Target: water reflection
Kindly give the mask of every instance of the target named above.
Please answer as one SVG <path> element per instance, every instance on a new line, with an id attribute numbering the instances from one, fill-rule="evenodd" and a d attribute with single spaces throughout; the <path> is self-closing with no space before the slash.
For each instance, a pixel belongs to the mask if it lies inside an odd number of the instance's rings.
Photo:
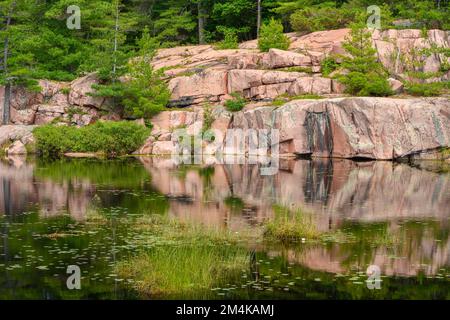
<path id="1" fill-rule="evenodd" d="M 363 222 L 371 222 L 404 219 L 430 219 L 444 221 L 448 220 L 450 212 L 450 175 L 421 170 L 404 164 L 396 164 L 389 162 L 365 162 L 361 163 L 344 160 L 329 161 L 325 160 L 302 161 L 288 160 L 282 162 L 280 172 L 274 176 L 260 176 L 258 165 L 220 165 L 212 167 L 206 174 L 205 168 L 178 166 L 169 160 L 150 158 L 140 158 L 146 169 L 151 175 L 153 188 L 174 199 L 170 208 L 171 214 L 183 218 L 197 219 L 202 222 L 217 224 L 233 217 L 224 202 L 227 197 L 241 198 L 244 204 L 243 212 L 251 213 L 252 219 L 260 221 L 271 216 L 273 204 L 279 204 L 290 207 L 298 207 L 309 210 L 317 215 L 317 223 L 322 231 L 341 225 L 347 218 Z"/>
<path id="2" fill-rule="evenodd" d="M 119 210 L 131 216 L 144 213 L 167 214 L 178 219 L 197 222 L 210 226 L 230 229 L 234 231 L 257 226 L 274 215 L 274 204 L 292 209 L 299 208 L 312 213 L 315 225 L 322 231 L 341 229 L 351 230 L 358 241 L 350 243 L 335 243 L 327 245 L 300 245 L 287 248 L 258 246 L 255 250 L 311 270 L 335 274 L 363 271 L 371 264 L 380 265 L 383 275 L 414 276 L 421 274 L 440 277 L 450 266 L 450 174 L 421 169 L 407 165 L 388 162 L 354 162 L 346 160 L 281 160 L 279 173 L 273 176 L 260 176 L 260 166 L 247 164 L 237 165 L 191 166 L 175 164 L 171 159 L 147 157 L 104 162 L 96 160 L 62 160 L 53 162 L 27 161 L 23 158 L 13 157 L 0 162 L 0 216 L 11 222 L 23 221 L 21 216 L 31 211 L 36 213 L 40 219 L 56 218 L 64 213 L 69 214 L 72 220 L 82 223 L 94 212 Z M 379 240 L 380 234 L 388 236 L 389 246 Z M 108 235 L 110 230 L 102 230 Z M 4 248 L 3 255 L 9 248 Z"/>

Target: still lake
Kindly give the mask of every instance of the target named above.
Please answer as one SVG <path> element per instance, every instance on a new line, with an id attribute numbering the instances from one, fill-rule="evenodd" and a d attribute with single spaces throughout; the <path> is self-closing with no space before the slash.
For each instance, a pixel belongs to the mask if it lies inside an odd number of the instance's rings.
<path id="1" fill-rule="evenodd" d="M 135 291 L 134 278 L 121 277 L 115 270 L 117 264 L 151 246 L 151 235 L 137 231 L 133 226 L 142 215 L 158 215 L 215 229 L 226 229 L 234 233 L 259 229 L 264 222 L 273 219 L 277 205 L 310 213 L 316 228 L 323 233 L 340 230 L 351 233 L 353 241 L 311 242 L 307 240 L 289 244 L 258 242 L 243 246 L 250 256 L 247 266 L 240 274 L 209 288 L 194 298 L 297 299 L 450 299 L 450 173 L 430 163 L 412 165 L 387 162 L 357 162 L 346 160 L 282 160 L 277 175 L 263 177 L 257 164 L 216 165 L 176 165 L 170 159 L 146 157 L 115 160 L 80 159 L 49 161 L 13 157 L 0 161 L 0 299 L 138 299 L 143 297 Z M 80 290 L 69 290 L 66 285 L 68 265 L 78 265 L 82 273 Z M 368 266 L 377 266 L 380 271 L 380 289 L 369 289 L 366 282 Z M 175 292 L 170 295 L 159 295 L 154 298 L 192 298 Z"/>

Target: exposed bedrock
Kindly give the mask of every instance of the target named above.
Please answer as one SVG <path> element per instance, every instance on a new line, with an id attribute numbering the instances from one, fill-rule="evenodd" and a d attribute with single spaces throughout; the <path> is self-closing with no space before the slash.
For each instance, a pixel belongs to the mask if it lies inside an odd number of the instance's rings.
<path id="1" fill-rule="evenodd" d="M 380 159 L 393 159 L 450 146 L 450 102 L 447 98 L 431 99 L 354 98 L 337 98 L 335 99 L 293 101 L 280 108 L 274 109 L 269 113 L 263 108 L 248 111 L 236 116 L 237 119 L 233 121 L 233 127 L 248 127 L 249 123 L 258 124 L 258 129 L 271 128 L 280 129 L 280 153 L 290 153 L 323 157 L 361 158 Z"/>
<path id="2" fill-rule="evenodd" d="M 336 80 L 324 77 L 321 68 L 321 61 L 327 57 L 345 54 L 343 43 L 349 34 L 349 29 L 341 29 L 315 32 L 298 37 L 295 33 L 287 34 L 291 43 L 288 50 L 271 49 L 266 53 L 258 51 L 256 41 L 243 42 L 238 50 L 217 50 L 211 45 L 179 47 L 160 50 L 152 63 L 155 69 L 164 69 L 172 92 L 171 105 L 181 107 L 199 104 L 205 102 L 220 102 L 229 98 L 231 93 L 237 92 L 252 100 L 264 100 L 273 99 L 285 94 L 293 96 L 306 94 L 329 95 L 343 94 L 345 87 Z M 422 67 L 417 70 L 436 75 L 425 82 L 449 81 L 450 73 L 445 66 L 450 62 L 450 58 L 441 53 L 425 53 L 432 47 L 449 48 L 449 33 L 442 30 L 429 30 L 426 35 L 419 29 L 377 31 L 372 32 L 372 43 L 376 51 L 378 59 L 391 76 L 389 81 L 394 92 L 399 94 L 403 89 L 402 82 L 412 80 L 408 72 L 409 65 L 404 61 L 413 61 Z"/>
<path id="3" fill-rule="evenodd" d="M 256 130 L 267 129 L 270 135 L 270 129 L 279 129 L 279 153 L 283 155 L 309 155 L 315 157 L 361 158 L 387 160 L 411 156 L 418 157 L 438 157 L 441 150 L 450 146 L 450 100 L 446 98 L 427 98 L 405 99 L 357 97 L 316 100 L 298 100 L 290 102 L 279 108 L 268 106 L 230 113 L 220 107 L 214 108 L 214 121 L 211 126 L 223 139 L 223 144 L 211 152 L 211 144 L 204 143 L 203 152 L 209 154 L 218 152 L 227 153 L 248 153 L 249 149 L 240 150 L 227 148 L 227 135 L 236 133 L 227 129 L 241 129 L 247 147 L 250 140 L 249 129 Z M 188 134 L 198 134 L 202 127 L 203 111 L 200 107 L 197 111 L 166 111 L 155 118 L 156 127 L 146 144 L 147 153 L 170 154 L 175 152 L 178 143 L 171 133 L 174 128 L 188 128 Z M 266 137 L 251 136 L 258 149 L 263 148 L 269 152 L 270 147 Z M 273 140 L 272 145 L 277 145 Z M 152 149 L 152 145 L 158 147 Z"/>

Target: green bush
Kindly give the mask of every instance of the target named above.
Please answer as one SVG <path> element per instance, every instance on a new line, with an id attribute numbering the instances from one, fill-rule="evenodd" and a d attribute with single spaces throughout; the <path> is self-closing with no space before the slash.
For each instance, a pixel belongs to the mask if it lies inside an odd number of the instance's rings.
<path id="1" fill-rule="evenodd" d="M 346 92 L 353 95 L 364 96 L 387 96 L 393 94 L 388 81 L 384 78 L 374 73 L 366 74 L 359 72 L 353 71 L 341 78 L 340 77 L 340 82 L 344 84 L 346 88 Z"/>
<path id="2" fill-rule="evenodd" d="M 346 27 L 350 23 L 354 21 L 356 10 L 337 8 L 321 8 L 313 7 L 297 11 L 291 15 L 290 22 L 293 30 L 299 32 L 311 32 L 325 30 L 338 29 Z"/>
<path id="3" fill-rule="evenodd" d="M 409 82 L 405 84 L 405 91 L 409 94 L 415 96 L 423 96 L 427 97 L 432 96 L 438 96 L 442 94 L 445 88 L 445 84 L 443 83 L 438 82 L 434 83 L 413 83 Z"/>
<path id="4" fill-rule="evenodd" d="M 222 27 L 224 28 L 218 28 L 220 32 L 224 34 L 224 39 L 217 44 L 216 48 L 221 50 L 228 49 L 237 49 L 239 45 L 237 33 L 237 30 L 236 30 L 232 28 L 228 28 Z"/>
<path id="5" fill-rule="evenodd" d="M 126 80 L 111 81 L 104 84 L 91 86 L 96 90 L 93 95 L 109 98 L 122 107 L 124 116 L 131 119 L 142 118 L 148 119 L 164 110 L 170 99 L 171 94 L 167 84 L 163 79 L 164 75 L 163 70 L 154 70 L 151 64 L 152 59 L 156 51 L 155 39 L 150 36 L 148 30 L 145 29 L 139 42 L 139 57 L 130 60 L 124 68 L 126 69 Z"/>
<path id="6" fill-rule="evenodd" d="M 326 77 L 338 68 L 340 64 L 332 57 L 327 57 L 321 61 L 321 71 L 323 76 Z"/>
<path id="7" fill-rule="evenodd" d="M 118 156 L 132 153 L 140 147 L 145 141 L 149 134 L 148 129 L 133 122 L 122 121 L 120 122 L 98 122 L 89 126 L 79 128 L 71 126 L 60 126 L 48 125 L 36 128 L 33 133 L 36 139 L 36 148 L 38 153 L 46 157 L 57 157 L 69 152 L 88 152 L 103 153 L 110 157 Z"/>
<path id="8" fill-rule="evenodd" d="M 258 46 L 261 51 L 266 52 L 270 50 L 268 49 L 274 48 L 283 50 L 287 50 L 289 48 L 290 42 L 286 35 L 284 35 L 283 30 L 283 25 L 278 21 L 272 18 L 269 23 L 261 25 L 260 35 L 258 41 Z"/>
<path id="9" fill-rule="evenodd" d="M 240 95 L 237 93 L 232 93 L 233 98 L 234 99 L 228 100 L 225 102 L 225 106 L 228 111 L 233 112 L 241 111 L 245 106 L 246 102 L 244 98 Z"/>
<path id="10" fill-rule="evenodd" d="M 350 37 L 342 44 L 348 55 L 342 56 L 342 65 L 343 69 L 349 72 L 345 74 L 341 74 L 337 79 L 346 86 L 346 92 L 353 95 L 364 96 L 387 96 L 393 94 L 387 78 L 387 74 L 382 65 L 377 59 L 376 55 L 376 51 L 372 46 L 371 33 L 365 30 L 365 25 L 361 23 L 352 24 Z"/>

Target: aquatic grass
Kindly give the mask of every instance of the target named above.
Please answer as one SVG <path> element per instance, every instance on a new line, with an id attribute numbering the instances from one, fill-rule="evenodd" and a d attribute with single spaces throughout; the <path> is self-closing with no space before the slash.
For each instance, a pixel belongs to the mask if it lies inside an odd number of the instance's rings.
<path id="1" fill-rule="evenodd" d="M 284 241 L 282 242 L 296 241 L 304 239 L 319 239 L 320 233 L 312 220 L 312 216 L 299 209 L 293 211 L 283 206 L 275 205 L 273 208 L 275 217 L 265 223 L 265 228 L 264 237 L 268 239 Z"/>
<path id="2" fill-rule="evenodd" d="M 196 243 L 176 246 L 162 246 L 154 248 L 126 262 L 120 263 L 118 267 L 118 274 L 125 278 L 133 278 L 135 282 L 134 288 L 143 296 L 162 297 L 191 297 L 202 298 L 211 294 L 211 289 L 224 284 L 234 274 L 236 278 L 240 275 L 241 270 L 247 268 L 249 259 L 246 250 L 239 247 Z"/>
<path id="3" fill-rule="evenodd" d="M 121 277 L 134 279 L 134 288 L 141 296 L 159 298 L 157 297 L 171 298 L 180 297 L 203 298 L 211 296 L 211 289 L 218 286 L 225 285 L 231 278 L 240 276 L 240 272 L 248 267 L 249 261 L 249 255 L 246 249 L 242 246 L 237 245 L 240 238 L 229 231 L 208 228 L 199 225 L 184 223 L 160 216 L 150 216 L 139 218 L 136 224 L 137 230 L 156 237 L 151 248 L 145 250 L 137 255 L 119 263 L 117 267 L 117 272 Z M 148 235 L 141 240 L 148 241 Z"/>

